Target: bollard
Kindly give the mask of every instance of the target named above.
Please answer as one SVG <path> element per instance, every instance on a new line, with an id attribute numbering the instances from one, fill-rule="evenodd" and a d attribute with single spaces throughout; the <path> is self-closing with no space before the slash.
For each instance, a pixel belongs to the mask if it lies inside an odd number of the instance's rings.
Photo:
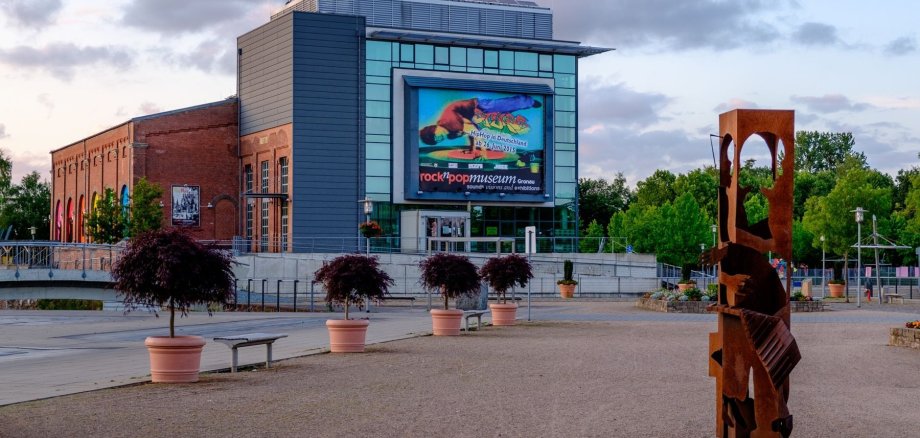
<path id="1" fill-rule="evenodd" d="M 265 310 L 265 290 L 267 279 L 262 279 L 261 282 L 262 282 L 261 295 L 261 307 L 260 311 L 264 312 Z"/>
<path id="2" fill-rule="evenodd" d="M 283 281 L 282 279 L 278 279 L 276 285 L 276 312 L 280 312 L 280 286 Z"/>
<path id="3" fill-rule="evenodd" d="M 297 287 L 299 283 L 299 280 L 294 280 L 293 297 L 293 310 L 296 314 L 297 310 Z"/>

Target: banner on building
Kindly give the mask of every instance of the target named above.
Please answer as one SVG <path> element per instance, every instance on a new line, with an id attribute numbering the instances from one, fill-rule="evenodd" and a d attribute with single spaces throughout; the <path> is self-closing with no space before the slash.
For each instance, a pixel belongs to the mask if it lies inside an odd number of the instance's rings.
<path id="1" fill-rule="evenodd" d="M 192 186 L 184 185 L 182 186 L 172 186 L 172 208 L 171 221 L 173 226 L 196 227 L 200 226 L 200 186 Z"/>

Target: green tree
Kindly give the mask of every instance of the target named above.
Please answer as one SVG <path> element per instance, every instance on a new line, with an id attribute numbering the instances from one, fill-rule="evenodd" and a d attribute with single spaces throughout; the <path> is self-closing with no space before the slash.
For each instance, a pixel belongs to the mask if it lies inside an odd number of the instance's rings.
<path id="1" fill-rule="evenodd" d="M 793 218 L 797 220 L 801 220 L 805 212 L 805 204 L 808 198 L 826 196 L 833 188 L 836 182 L 836 173 L 829 171 L 811 172 L 797 172 L 794 177 L 794 196 Z"/>
<path id="2" fill-rule="evenodd" d="M 129 228 L 131 236 L 136 236 L 144 232 L 160 229 L 162 225 L 163 212 L 159 202 L 163 194 L 163 189 L 155 183 L 150 183 L 146 178 L 142 178 L 135 183 L 134 188 L 130 212 Z"/>
<path id="3" fill-rule="evenodd" d="M 4 150 L 0 149 L 0 205 L 4 201 L 8 199 L 7 196 L 8 191 L 11 187 L 12 179 L 12 161 L 6 154 Z"/>
<path id="4" fill-rule="evenodd" d="M 651 232 L 656 243 L 656 253 L 659 261 L 681 267 L 685 274 L 689 273 L 689 268 L 697 265 L 701 251 L 701 244 L 709 248 L 711 239 L 710 230 L 711 219 L 707 217 L 691 194 L 685 193 L 677 198 L 672 205 L 666 204 L 658 209 L 658 215 L 653 221 Z"/>
<path id="5" fill-rule="evenodd" d="M 893 228 L 899 231 L 896 238 L 900 244 L 906 245 L 911 247 L 911 249 L 900 250 L 897 252 L 902 263 L 916 265 L 918 262 L 914 248 L 920 247 L 920 174 L 915 174 L 910 177 L 909 188 L 904 198 L 904 208 L 892 215 L 892 221 L 896 224 Z"/>
<path id="6" fill-rule="evenodd" d="M 605 236 L 603 227 L 598 224 L 597 220 L 592 220 L 587 229 L 585 234 L 579 242 L 579 249 L 581 253 L 595 253 L 599 252 L 599 249 L 603 250 L 601 247 L 601 241 Z"/>
<path id="7" fill-rule="evenodd" d="M 843 256 L 846 261 L 853 252 L 852 245 L 856 243 L 857 227 L 853 211 L 859 206 L 867 211 L 865 219 L 870 225 L 872 214 L 876 215 L 881 221 L 886 222 L 891 212 L 891 200 L 892 196 L 890 187 L 877 187 L 872 184 L 879 182 L 874 170 L 857 167 L 851 167 L 842 174 L 829 194 L 823 197 L 814 197 L 806 200 L 806 209 L 802 222 L 805 230 L 812 235 L 812 247 L 821 249 L 820 235 L 825 235 L 827 251 Z M 863 237 L 868 233 L 864 230 Z"/>
<path id="8" fill-rule="evenodd" d="M 795 170 L 801 172 L 818 172 L 826 170 L 837 171 L 838 166 L 848 157 L 853 157 L 865 164 L 866 158 L 864 154 L 853 150 L 855 143 L 852 133 L 847 132 L 839 133 L 808 131 L 798 131 L 795 139 L 796 147 Z"/>
<path id="9" fill-rule="evenodd" d="M 0 204 L 0 232 L 4 232 L 9 226 L 13 227 L 13 238 L 23 240 L 32 238 L 30 227 L 36 227 L 35 239 L 45 240 L 49 238 L 49 226 L 48 213 L 50 202 L 50 186 L 46 181 L 42 181 L 39 173 L 34 171 L 23 177 L 20 184 L 11 186 L 6 190 L 8 202 Z"/>
<path id="10" fill-rule="evenodd" d="M 893 195 L 893 208 L 897 210 L 903 209 L 906 205 L 906 199 L 910 191 L 918 186 L 912 182 L 917 175 L 920 175 L 920 167 L 915 166 L 909 169 L 900 169 L 895 178 L 895 189 Z"/>
<path id="11" fill-rule="evenodd" d="M 709 217 L 716 218 L 718 210 L 718 189 L 719 183 L 717 170 L 711 166 L 700 169 L 695 169 L 685 174 L 681 174 L 677 176 L 674 184 L 674 189 L 675 193 L 690 193 Z"/>
<path id="12" fill-rule="evenodd" d="M 631 192 L 622 173 L 618 173 L 613 181 L 602 179 L 581 178 L 578 182 L 578 195 L 579 217 L 582 224 L 589 224 L 593 221 L 605 224 L 615 212 L 626 209 L 631 199 Z"/>
<path id="13" fill-rule="evenodd" d="M 92 239 L 95 243 L 103 243 L 110 244 L 117 243 L 125 237 L 125 232 L 127 228 L 127 215 L 117 200 L 114 190 L 110 188 L 106 188 L 101 200 L 98 203 L 87 215 L 86 220 L 86 235 Z"/>
<path id="14" fill-rule="evenodd" d="M 676 179 L 674 174 L 666 170 L 659 169 L 646 179 L 637 183 L 636 197 L 635 201 L 642 206 L 658 206 L 673 202 L 676 196 L 674 186 Z"/>

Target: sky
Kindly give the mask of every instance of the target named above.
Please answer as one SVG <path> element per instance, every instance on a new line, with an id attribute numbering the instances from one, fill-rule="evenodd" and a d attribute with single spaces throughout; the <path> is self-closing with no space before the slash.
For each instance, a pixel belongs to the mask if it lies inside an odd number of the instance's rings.
<path id="1" fill-rule="evenodd" d="M 890 174 L 920 164 L 920 37 L 915 20 L 920 16 L 920 3 L 912 0 L 827 0 L 535 0 L 554 12 L 554 38 L 616 49 L 579 61 L 579 177 L 611 179 L 621 172 L 631 186 L 661 168 L 680 174 L 713 163 L 710 136 L 718 133 L 718 114 L 736 108 L 795 109 L 796 129 L 854 133 L 856 150 L 866 154 L 870 166 Z M 268 21 L 270 14 L 282 6 L 284 0 L 0 0 L 0 148 L 13 158 L 14 181 L 35 169 L 46 176 L 50 170 L 50 152 L 134 117 L 223 99 L 235 93 L 235 37 Z M 747 143 L 743 157 L 763 160 L 767 148 Z"/>

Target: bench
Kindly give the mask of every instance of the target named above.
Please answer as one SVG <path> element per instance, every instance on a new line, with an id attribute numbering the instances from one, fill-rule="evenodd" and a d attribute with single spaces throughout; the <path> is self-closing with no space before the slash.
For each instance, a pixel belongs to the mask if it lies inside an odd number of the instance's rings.
<path id="1" fill-rule="evenodd" d="M 410 301 L 410 307 L 414 307 L 414 302 L 417 298 L 410 296 L 388 296 L 381 299 L 374 299 L 375 305 L 380 306 L 382 302 L 389 301 Z"/>
<path id="2" fill-rule="evenodd" d="M 269 368 L 272 360 L 272 345 L 276 340 L 289 336 L 285 334 L 258 333 L 250 333 L 248 334 L 220 336 L 212 338 L 216 341 L 227 345 L 232 351 L 232 361 L 231 372 L 237 372 L 238 362 L 238 348 L 262 344 L 266 345 L 267 351 L 266 368 Z"/>
<path id="3" fill-rule="evenodd" d="M 902 295 L 893 293 L 889 293 L 885 294 L 886 303 L 890 304 L 894 303 L 895 300 L 897 300 L 899 304 L 904 304 L 904 299 Z"/>
<path id="4" fill-rule="evenodd" d="M 481 320 L 483 315 L 491 311 L 487 309 L 485 310 L 465 310 L 463 313 L 464 320 L 465 322 L 464 327 L 464 331 L 469 331 L 469 322 L 470 318 L 477 318 L 477 330 L 481 329 Z"/>

